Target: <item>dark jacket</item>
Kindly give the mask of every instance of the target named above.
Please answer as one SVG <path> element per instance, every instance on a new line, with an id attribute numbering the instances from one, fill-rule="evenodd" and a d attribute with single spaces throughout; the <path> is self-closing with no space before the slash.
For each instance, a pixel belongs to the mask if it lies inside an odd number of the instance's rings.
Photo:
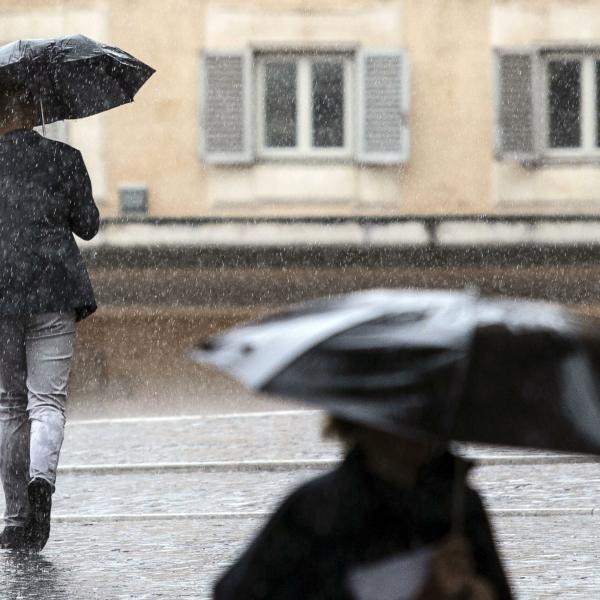
<path id="1" fill-rule="evenodd" d="M 83 318 L 96 310 L 94 294 L 88 274 L 73 235 L 89 240 L 97 233 L 99 226 L 99 213 L 93 199 L 88 173 L 79 151 L 65 144 L 47 139 L 32 130 L 25 129 L 11 132 L 0 137 L 0 316 L 23 315 L 74 310 L 78 319 Z"/>
<path id="2" fill-rule="evenodd" d="M 214 595 L 215 600 L 242 600 L 264 599 L 289 600 L 350 600 L 352 596 L 347 587 L 347 575 L 353 567 L 368 565 L 439 540 L 449 533 L 455 458 L 449 453 L 422 471 L 414 488 L 401 488 L 379 479 L 367 469 L 361 453 L 355 449 L 339 468 L 302 486 L 286 499 L 242 556 L 216 584 Z M 498 600 L 509 600 L 512 596 L 494 542 L 487 516 L 477 492 L 467 487 L 465 502 L 465 534 L 471 544 L 475 556 L 477 573 L 488 578 L 495 588 Z"/>

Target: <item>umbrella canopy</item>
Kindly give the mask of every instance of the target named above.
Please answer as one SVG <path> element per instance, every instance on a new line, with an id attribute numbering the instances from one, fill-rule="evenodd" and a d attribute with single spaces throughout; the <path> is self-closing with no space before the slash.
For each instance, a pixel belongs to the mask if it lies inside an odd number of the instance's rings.
<path id="1" fill-rule="evenodd" d="M 133 101 L 135 94 L 154 72 L 152 68 L 120 49 L 97 42 L 82 35 L 75 35 L 57 38 L 21 40 L 0 47 L 0 88 L 29 93 L 36 105 L 42 107 L 38 112 L 36 125 L 41 125 L 61 120 L 87 117 Z"/>
<path id="2" fill-rule="evenodd" d="M 514 300 L 482 298 L 469 292 L 385 290 L 356 293 L 305 304 L 259 322 L 232 330 L 195 349 L 193 358 L 219 367 L 256 390 L 305 400 L 340 416 L 386 430 L 410 436 L 581 452 L 600 453 L 600 332 L 588 322 L 555 305 Z"/>

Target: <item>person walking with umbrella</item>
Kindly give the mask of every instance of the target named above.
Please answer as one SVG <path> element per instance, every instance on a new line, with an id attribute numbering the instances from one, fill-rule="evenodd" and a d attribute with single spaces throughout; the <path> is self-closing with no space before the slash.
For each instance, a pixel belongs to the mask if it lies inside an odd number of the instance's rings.
<path id="1" fill-rule="evenodd" d="M 99 218 L 88 173 L 79 150 L 46 138 L 34 131 L 32 127 L 59 120 L 88 116 L 129 101 L 154 70 L 121 51 L 79 36 L 48 40 L 19 41 L 0 48 L 0 254 L 0 477 L 6 499 L 5 526 L 0 535 L 0 548 L 41 550 L 49 538 L 52 497 L 64 431 L 68 379 L 73 356 L 76 323 L 97 310 L 92 286 L 73 234 L 88 241 L 98 233 Z"/>
<path id="2" fill-rule="evenodd" d="M 246 550 L 215 584 L 214 600 L 255 600 L 273 598 L 302 600 L 511 600 L 512 594 L 496 546 L 491 528 L 479 494 L 465 483 L 466 465 L 443 446 L 404 437 L 346 419 L 330 416 L 324 433 L 340 438 L 346 447 L 346 455 L 340 466 L 298 488 L 282 503 Z M 464 486 L 463 524 L 459 527 L 452 523 L 454 491 L 456 484 Z"/>
<path id="3" fill-rule="evenodd" d="M 593 324 L 553 305 L 539 302 L 483 298 L 472 292 L 394 290 L 374 290 L 310 302 L 225 333 L 194 349 L 193 359 L 220 368 L 253 389 L 304 401 L 331 414 L 328 430 L 346 442 L 347 454 L 339 468 L 300 487 L 283 502 L 247 549 L 215 585 L 215 600 L 274 598 L 325 600 L 428 600 L 435 599 L 502 600 L 512 598 L 483 505 L 466 481 L 467 463 L 447 450 L 451 441 L 535 448 L 600 455 L 600 331 Z"/>

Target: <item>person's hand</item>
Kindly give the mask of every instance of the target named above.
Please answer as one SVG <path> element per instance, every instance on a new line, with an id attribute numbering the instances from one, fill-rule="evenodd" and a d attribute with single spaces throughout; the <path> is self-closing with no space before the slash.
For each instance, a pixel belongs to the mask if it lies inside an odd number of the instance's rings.
<path id="1" fill-rule="evenodd" d="M 494 590 L 488 581 L 475 573 L 475 564 L 471 548 L 467 540 L 463 536 L 451 535 L 439 544 L 432 558 L 429 575 L 424 588 L 416 600 L 495 600 Z"/>

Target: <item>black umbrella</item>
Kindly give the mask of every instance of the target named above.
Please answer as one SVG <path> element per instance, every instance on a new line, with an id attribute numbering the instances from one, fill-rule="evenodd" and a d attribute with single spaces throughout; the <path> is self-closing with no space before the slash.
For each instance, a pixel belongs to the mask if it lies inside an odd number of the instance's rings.
<path id="1" fill-rule="evenodd" d="M 600 453 L 600 333 L 592 324 L 555 305 L 523 301 L 482 298 L 473 293 L 462 292 L 384 290 L 351 294 L 305 304 L 263 321 L 235 329 L 194 350 L 194 359 L 218 366 L 254 389 L 304 400 L 346 418 L 410 436 L 581 452 Z"/>
<path id="2" fill-rule="evenodd" d="M 135 94 L 154 72 L 152 68 L 120 49 L 97 42 L 82 35 L 75 35 L 57 38 L 21 40 L 0 47 L 0 89 L 7 89 L 16 93 L 27 92 L 38 107 L 37 126 L 61 120 L 87 117 L 133 101 Z"/>

